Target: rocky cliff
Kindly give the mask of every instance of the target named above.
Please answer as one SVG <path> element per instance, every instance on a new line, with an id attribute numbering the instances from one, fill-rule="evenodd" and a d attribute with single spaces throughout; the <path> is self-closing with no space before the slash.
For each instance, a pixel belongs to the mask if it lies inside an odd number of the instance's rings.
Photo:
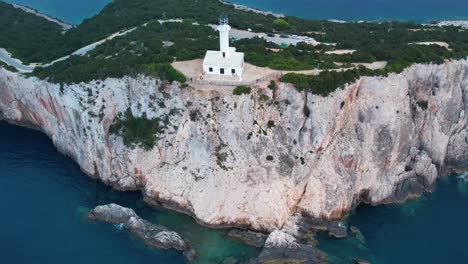
<path id="1" fill-rule="evenodd" d="M 48 135 L 60 151 L 72 157 L 86 173 L 122 190 L 142 190 L 148 202 L 164 205 L 190 214 L 204 224 L 215 226 L 243 226 L 259 230 L 271 231 L 279 228 L 302 215 L 320 219 L 338 218 L 361 202 L 376 204 L 398 202 L 431 189 L 439 175 L 447 174 L 449 169 L 461 171 L 468 167 L 467 101 L 468 81 L 468 61 L 452 61 L 441 65 L 416 65 L 399 74 L 393 74 L 388 77 L 365 77 L 353 84 L 326 97 L 297 92 L 293 87 L 282 83 L 274 93 L 268 89 L 255 89 L 252 95 L 225 96 L 215 91 L 200 91 L 161 84 L 158 80 L 144 77 L 115 79 L 62 87 L 0 69 L 0 118 L 10 122 L 39 129 Z M 107 132 L 115 118 L 129 108 L 135 116 L 165 119 L 165 130 L 158 135 L 156 146 L 150 150 L 125 145 L 122 137 Z"/>

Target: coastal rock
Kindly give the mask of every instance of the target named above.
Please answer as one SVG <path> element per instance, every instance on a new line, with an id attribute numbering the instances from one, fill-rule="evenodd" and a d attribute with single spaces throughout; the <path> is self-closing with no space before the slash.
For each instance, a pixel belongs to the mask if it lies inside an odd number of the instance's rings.
<path id="1" fill-rule="evenodd" d="M 348 236 L 347 227 L 344 225 L 340 223 L 331 225 L 328 227 L 329 235 L 339 239 L 344 238 L 345 238 Z"/>
<path id="2" fill-rule="evenodd" d="M 192 259 L 195 255 L 195 254 L 189 243 L 182 239 L 178 233 L 169 230 L 163 226 L 153 224 L 141 218 L 131 209 L 114 204 L 110 204 L 108 205 L 98 206 L 86 215 L 87 220 L 100 221 L 112 224 L 121 224 L 132 234 L 142 240 L 143 240 L 146 245 L 162 249 L 174 249 L 179 251 L 183 251 L 187 258 Z"/>
<path id="3" fill-rule="evenodd" d="M 360 229 L 358 227 L 354 226 L 350 226 L 350 230 L 352 234 L 355 234 L 360 233 Z"/>
<path id="4" fill-rule="evenodd" d="M 362 259 L 355 258 L 357 259 L 354 259 L 354 263 L 357 264 L 370 264 L 372 263 L 366 260 Z"/>
<path id="5" fill-rule="evenodd" d="M 326 263 L 326 258 L 324 254 L 310 245 L 301 244 L 291 235 L 279 230 L 274 230 L 269 236 L 261 253 L 257 259 L 257 263 L 309 263 L 311 264 Z"/>
<path id="6" fill-rule="evenodd" d="M 108 205 L 98 206 L 86 215 L 87 219 L 95 221 L 100 221 L 112 224 L 119 224 L 126 223 L 130 218 L 134 217 L 138 217 L 136 213 L 132 209 L 123 207 L 119 205 L 113 203 Z"/>
<path id="7" fill-rule="evenodd" d="M 176 232 L 167 230 L 167 229 L 161 226 L 152 224 L 145 220 L 138 217 L 132 217 L 125 223 L 125 227 L 133 234 L 144 241 L 148 245 L 154 247 L 165 249 L 170 249 L 172 248 L 181 251 L 185 251 L 188 247 L 186 243 Z"/>
<path id="8" fill-rule="evenodd" d="M 264 246 L 266 241 L 268 237 L 269 236 L 261 233 L 250 231 L 246 231 L 238 230 L 234 229 L 234 230 L 229 231 L 228 236 L 229 237 L 240 241 L 246 244 L 254 247 L 261 248 Z"/>
<path id="9" fill-rule="evenodd" d="M 437 65 L 415 65 L 398 74 L 391 74 L 387 77 L 365 77 L 325 97 L 297 91 L 290 85 L 281 83 L 272 98 L 267 100 L 261 94 L 269 93 L 269 89 L 254 89 L 251 95 L 235 96 L 218 91 L 198 90 L 165 84 L 156 79 L 142 76 L 129 77 L 61 86 L 0 69 L 0 119 L 16 124 L 38 129 L 48 135 L 59 150 L 74 159 L 87 174 L 119 190 L 142 190 L 146 201 L 165 206 L 191 215 L 203 224 L 218 227 L 236 227 L 268 232 L 281 228 L 295 215 L 302 215 L 306 218 L 330 220 L 340 218 L 360 203 L 376 204 L 401 202 L 431 189 L 439 175 L 468 168 L 467 98 L 468 82 L 468 61 L 460 60 Z M 122 116 L 128 109 L 135 116 L 164 120 L 165 129 L 158 136 L 154 148 L 146 149 L 141 146 L 125 144 L 121 136 L 108 132 L 117 116 Z"/>

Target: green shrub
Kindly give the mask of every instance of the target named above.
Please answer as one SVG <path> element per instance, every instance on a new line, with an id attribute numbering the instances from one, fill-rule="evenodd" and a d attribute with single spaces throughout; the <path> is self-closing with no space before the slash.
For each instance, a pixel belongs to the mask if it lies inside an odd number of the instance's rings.
<path id="1" fill-rule="evenodd" d="M 2 67 L 9 71 L 13 72 L 17 72 L 17 69 L 14 67 L 5 63 L 2 61 L 0 61 L 0 68 L 2 68 Z"/>
<path id="2" fill-rule="evenodd" d="M 308 75 L 293 73 L 289 73 L 285 75 L 281 78 L 281 81 L 290 83 L 294 85 L 296 89 L 300 90 L 300 91 L 304 90 L 315 94 L 323 96 L 327 96 L 334 91 L 347 83 L 350 83 L 354 82 L 362 76 L 386 75 L 386 71 L 378 70 L 370 70 L 361 66 L 360 68 L 343 71 L 324 71 L 317 75 Z"/>
<path id="3" fill-rule="evenodd" d="M 109 133 L 112 134 L 121 136 L 125 145 L 129 147 L 134 147 L 136 146 L 141 147 L 146 150 L 151 150 L 154 146 L 158 139 L 158 135 L 162 134 L 166 128 L 167 121 L 163 122 L 158 118 L 152 119 L 148 119 L 145 112 L 141 117 L 134 117 L 129 107 L 122 118 L 117 117 L 112 124 L 109 129 Z"/>
<path id="4" fill-rule="evenodd" d="M 268 128 L 270 128 L 270 129 L 275 127 L 275 122 L 273 120 L 269 120 L 267 124 Z"/>
<path id="5" fill-rule="evenodd" d="M 259 100 L 262 101 L 267 101 L 271 99 L 268 95 L 264 94 L 262 94 L 259 96 Z"/>
<path id="6" fill-rule="evenodd" d="M 235 87 L 235 89 L 233 91 L 233 95 L 237 95 L 250 94 L 251 92 L 251 87 L 242 85 Z"/>
<path id="7" fill-rule="evenodd" d="M 428 101 L 418 101 L 417 104 L 422 110 L 427 110 L 428 108 Z"/>
<path id="8" fill-rule="evenodd" d="M 272 80 L 271 80 L 269 85 L 268 86 L 269 89 L 274 90 L 277 88 L 277 84 L 276 81 Z"/>

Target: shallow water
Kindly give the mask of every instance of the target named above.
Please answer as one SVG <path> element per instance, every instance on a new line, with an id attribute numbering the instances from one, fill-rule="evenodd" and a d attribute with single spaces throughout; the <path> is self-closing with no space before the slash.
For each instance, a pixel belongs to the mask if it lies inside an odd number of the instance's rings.
<path id="1" fill-rule="evenodd" d="M 382 206 L 377 207 L 363 206 L 359 207 L 349 219 L 348 224 L 357 226 L 361 232 L 357 235 L 352 235 L 344 240 L 331 240 L 325 235 L 320 236 L 320 247 L 328 253 L 332 263 L 348 263 L 354 257 L 364 258 L 376 263 L 465 263 L 468 259 L 468 253 L 466 240 L 468 236 L 468 191 L 468 182 L 454 176 L 444 178 L 439 181 L 434 193 L 425 195 L 419 199 L 408 202 L 402 205 Z"/>

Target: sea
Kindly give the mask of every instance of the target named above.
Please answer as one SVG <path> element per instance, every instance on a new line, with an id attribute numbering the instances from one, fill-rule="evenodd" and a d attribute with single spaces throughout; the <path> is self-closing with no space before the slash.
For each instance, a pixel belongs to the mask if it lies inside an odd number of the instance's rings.
<path id="1" fill-rule="evenodd" d="M 229 230 L 212 230 L 198 225 L 191 217 L 164 209 L 150 207 L 144 203 L 140 193 L 119 192 L 85 175 L 73 161 L 58 152 L 48 137 L 37 131 L 0 122 L 0 249 L 1 263 L 42 263 L 46 264 L 117 263 L 187 263 L 182 254 L 175 251 L 159 250 L 147 247 L 139 240 L 117 226 L 92 222 L 84 219 L 85 214 L 97 205 L 116 203 L 133 209 L 142 217 L 156 224 L 160 224 L 178 232 L 191 241 L 199 257 L 192 263 L 223 263 L 226 259 L 245 261 L 258 255 L 261 251 L 229 239 L 226 235 Z M 353 258 L 361 258 L 376 263 L 466 263 L 468 256 L 466 240 L 468 236 L 468 182 L 462 177 L 453 176 L 441 179 L 433 193 L 401 205 L 371 207 L 359 206 L 346 221 L 345 225 L 358 227 L 360 231 L 343 240 L 333 239 L 325 233 L 319 233 L 316 237 L 319 249 L 326 253 L 329 263 L 352 263 Z"/>
<path id="2" fill-rule="evenodd" d="M 179 252 L 149 248 L 117 226 L 91 222 L 84 219 L 86 212 L 98 205 L 114 202 L 132 208 L 142 217 L 154 223 L 164 225 L 191 240 L 199 255 L 193 263 L 219 263 L 232 258 L 242 262 L 258 255 L 259 250 L 234 241 L 226 237 L 227 230 L 212 230 L 200 226 L 191 217 L 160 208 L 149 207 L 143 201 L 140 193 L 129 193 L 116 191 L 85 175 L 73 161 L 58 152 L 50 140 L 40 132 L 0 122 L 0 213 L 0 249 L 1 263 L 187 263 Z M 404 204 L 378 207 L 360 206 L 347 219 L 346 224 L 358 227 L 360 231 L 343 240 L 334 239 L 323 233 L 317 234 L 318 248 L 325 252 L 330 263 L 352 263 L 353 258 L 361 258 L 376 263 L 468 263 L 468 250 L 466 240 L 468 236 L 468 184 L 463 177 L 450 176 L 440 179 L 434 192 Z M 354 20 L 382 20 L 393 19 L 417 21 L 444 19 L 468 19 L 468 1 L 400 0 L 389 1 L 385 0 L 319 0 L 315 1 L 299 0 L 234 0 L 234 2 L 277 12 L 311 18 Z M 106 0 L 83 0 L 77 1 L 55 0 L 11 0 L 74 24 L 78 24 L 97 13 L 110 1 Z"/>
<path id="3" fill-rule="evenodd" d="M 230 2 L 279 13 L 313 19 L 331 19 L 355 21 L 363 20 L 370 21 L 393 20 L 399 20 L 419 22 L 428 22 L 436 20 L 459 20 L 468 19 L 468 0 L 286 0 L 227 0 Z M 111 2 L 111 0 L 81 0 L 77 1 L 63 0 L 4 0 L 8 2 L 29 6 L 46 14 L 60 19 L 66 22 L 77 25 L 85 19 L 97 14 L 105 5 Z M 200 0 L 201 4 L 204 0 Z"/>

